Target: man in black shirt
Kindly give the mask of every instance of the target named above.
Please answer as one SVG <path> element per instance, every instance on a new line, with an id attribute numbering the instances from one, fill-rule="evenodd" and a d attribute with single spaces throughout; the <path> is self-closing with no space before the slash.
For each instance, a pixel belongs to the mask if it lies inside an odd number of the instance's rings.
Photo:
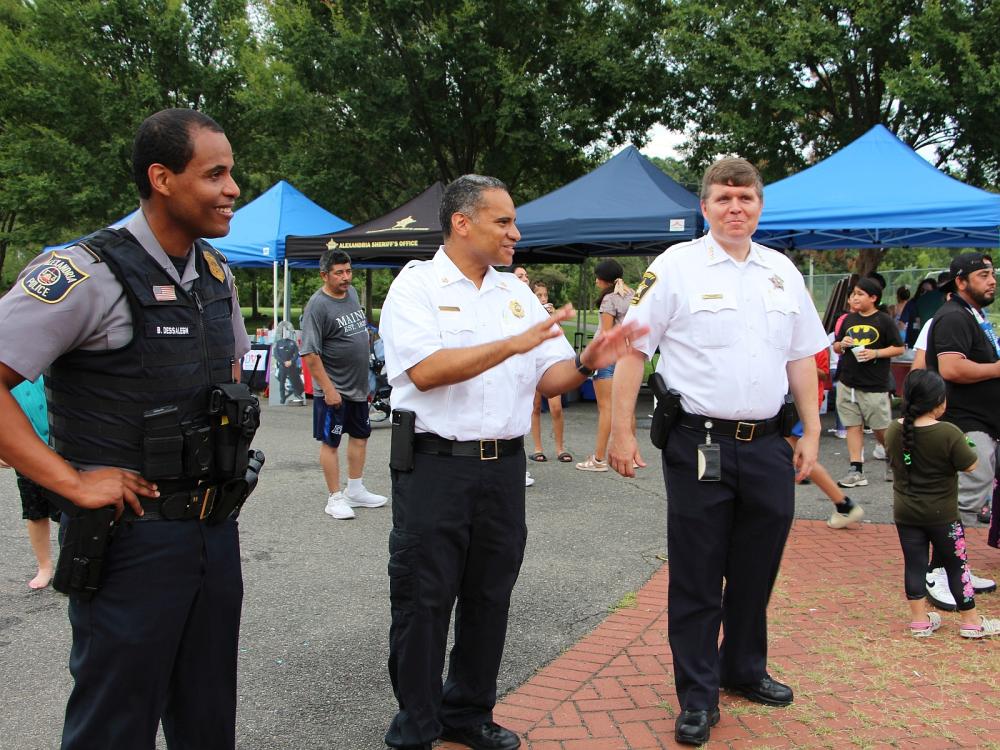
<path id="1" fill-rule="evenodd" d="M 833 344 L 834 351 L 840 356 L 836 409 L 847 431 L 847 443 L 852 469 L 837 483 L 842 487 L 866 486 L 868 481 L 863 472 L 863 425 L 867 424 L 872 429 L 879 444 L 884 445 L 884 435 L 891 417 L 888 389 L 891 359 L 904 351 L 896 325 L 890 316 L 877 309 L 883 288 L 873 278 L 863 278 L 858 280 L 851 294 L 851 305 L 859 311 L 846 315 L 839 330 L 842 338 Z M 892 479 L 887 469 L 886 479 Z"/>
<path id="2" fill-rule="evenodd" d="M 951 264 L 952 278 L 941 287 L 955 293 L 935 314 L 927 349 L 927 366 L 941 375 L 948 385 L 947 410 L 943 418 L 957 425 L 976 446 L 979 462 L 976 472 L 959 476 L 959 507 L 963 524 L 974 525 L 979 510 L 990 500 L 997 461 L 997 445 L 1000 432 L 1000 356 L 996 335 L 983 310 L 994 301 L 996 282 L 992 260 L 980 253 L 968 253 L 956 257 Z"/>

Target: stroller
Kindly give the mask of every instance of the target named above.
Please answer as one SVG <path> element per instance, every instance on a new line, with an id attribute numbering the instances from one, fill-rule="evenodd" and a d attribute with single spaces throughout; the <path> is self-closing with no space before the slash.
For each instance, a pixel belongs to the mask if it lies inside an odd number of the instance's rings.
<path id="1" fill-rule="evenodd" d="M 369 378 L 369 394 L 370 420 L 374 422 L 381 422 L 387 419 L 391 413 L 390 398 L 391 390 L 385 370 L 384 347 L 383 341 L 370 331 Z"/>

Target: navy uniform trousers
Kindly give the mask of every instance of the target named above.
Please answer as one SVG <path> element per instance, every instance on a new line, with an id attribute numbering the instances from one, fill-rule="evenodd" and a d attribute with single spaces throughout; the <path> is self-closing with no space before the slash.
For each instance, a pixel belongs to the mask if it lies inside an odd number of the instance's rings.
<path id="1" fill-rule="evenodd" d="M 386 734 L 385 742 L 392 747 L 430 742 L 439 736 L 443 727 L 467 727 L 491 721 L 497 695 L 496 681 L 505 641 L 510 597 L 522 563 L 527 533 L 525 521 L 525 458 L 522 451 L 514 455 L 483 461 L 477 458 L 416 454 L 413 472 L 392 471 L 393 528 L 389 538 L 391 621 L 388 669 L 399 708 Z M 455 603 L 455 637 L 444 687 L 441 682 L 449 623 Z"/>
<path id="2" fill-rule="evenodd" d="M 231 519 L 212 527 L 197 521 L 125 521 L 116 530 L 105 560 L 101 588 L 90 602 L 70 600 L 69 613 L 73 635 L 69 667 L 75 682 L 67 707 L 62 742 L 63 750 L 153 750 L 160 719 L 170 750 L 232 750 L 235 745 L 236 669 L 240 616 L 243 592 L 237 522 Z"/>
<path id="3" fill-rule="evenodd" d="M 720 445 L 722 482 L 702 482 L 697 479 L 696 446 L 705 442 L 705 432 L 678 425 L 671 431 L 662 459 L 668 499 L 668 557 L 669 561 L 668 632 L 680 708 L 712 710 L 718 705 L 719 686 L 753 683 L 765 676 L 767 661 L 767 633 L 766 610 L 794 513 L 794 475 L 791 446 L 776 432 L 748 442 L 712 434 L 712 442 Z M 718 641 L 720 624 L 725 637 L 720 649 Z"/>

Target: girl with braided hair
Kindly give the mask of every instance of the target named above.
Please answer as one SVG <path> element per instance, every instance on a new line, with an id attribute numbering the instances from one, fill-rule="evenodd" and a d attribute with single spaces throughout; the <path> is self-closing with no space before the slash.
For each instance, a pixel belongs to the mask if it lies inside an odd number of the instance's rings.
<path id="1" fill-rule="evenodd" d="M 967 560 L 965 534 L 958 510 L 958 472 L 974 470 L 977 460 L 976 452 L 967 443 L 964 433 L 952 423 L 938 421 L 946 408 L 946 384 L 937 373 L 929 370 L 914 370 L 908 374 L 904 383 L 903 417 L 891 423 L 886 435 L 887 455 L 894 472 L 894 517 L 904 557 L 904 586 L 911 613 L 910 632 L 913 637 L 928 637 L 941 626 L 941 615 L 926 612 L 923 604 L 926 594 L 925 576 L 930 544 L 943 561 L 950 589 L 955 599 L 960 617 L 959 635 L 968 639 L 1000 635 L 1000 620 L 978 616 L 975 611 L 974 592 Z"/>

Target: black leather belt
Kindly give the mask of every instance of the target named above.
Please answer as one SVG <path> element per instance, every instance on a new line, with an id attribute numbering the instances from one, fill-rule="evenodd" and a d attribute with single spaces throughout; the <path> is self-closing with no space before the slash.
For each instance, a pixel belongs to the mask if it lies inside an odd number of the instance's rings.
<path id="1" fill-rule="evenodd" d="M 778 416 L 767 420 L 753 421 L 746 421 L 728 420 L 711 417 L 681 413 L 678 419 L 678 423 L 686 428 L 710 433 L 713 437 L 720 436 L 732 437 L 739 441 L 747 442 L 779 431 L 780 421 Z"/>
<path id="2" fill-rule="evenodd" d="M 208 516 L 212 509 L 220 487 L 216 485 L 206 485 L 189 490 L 164 494 L 157 498 L 139 497 L 145 515 L 140 517 L 136 515 L 126 503 L 123 515 L 124 520 L 148 521 L 165 520 L 201 520 Z"/>
<path id="3" fill-rule="evenodd" d="M 490 439 L 486 440 L 458 441 L 446 439 L 430 433 L 417 433 L 414 437 L 414 451 L 420 453 L 475 458 L 482 460 L 493 460 L 523 452 L 523 437 L 513 439 L 503 440 Z"/>

